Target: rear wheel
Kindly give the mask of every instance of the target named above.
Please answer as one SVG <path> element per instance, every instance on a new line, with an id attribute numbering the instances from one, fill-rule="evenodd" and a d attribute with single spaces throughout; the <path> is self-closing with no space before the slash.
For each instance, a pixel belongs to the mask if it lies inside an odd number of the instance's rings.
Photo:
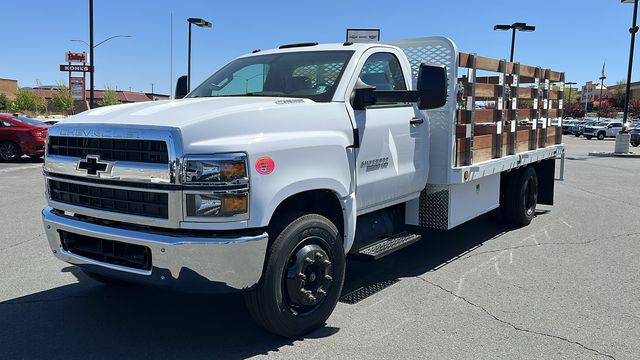
<path id="1" fill-rule="evenodd" d="M 519 226 L 526 226 L 531 222 L 535 214 L 535 210 L 537 205 L 538 191 L 538 182 L 536 173 L 533 167 L 527 166 L 527 167 L 515 173 L 508 186 L 505 196 L 507 218 L 511 224 Z"/>
<path id="2" fill-rule="evenodd" d="M 0 159 L 3 161 L 8 161 L 13 162 L 18 160 L 21 158 L 22 154 L 21 150 L 19 146 L 13 142 L 9 141 L 4 142 L 0 143 Z"/>
<path id="3" fill-rule="evenodd" d="M 634 147 L 638 147 L 640 144 L 640 143 L 636 142 L 631 142 L 631 145 Z"/>
<path id="4" fill-rule="evenodd" d="M 343 284 L 345 272 L 345 256 L 340 233 L 333 223 L 325 217 L 317 214 L 290 214 L 283 218 L 283 226 L 279 226 L 282 230 L 274 229 L 275 240 L 270 246 L 261 280 L 255 288 L 245 293 L 245 299 L 248 310 L 258 324 L 272 333 L 289 338 L 297 338 L 324 325 L 337 303 Z"/>

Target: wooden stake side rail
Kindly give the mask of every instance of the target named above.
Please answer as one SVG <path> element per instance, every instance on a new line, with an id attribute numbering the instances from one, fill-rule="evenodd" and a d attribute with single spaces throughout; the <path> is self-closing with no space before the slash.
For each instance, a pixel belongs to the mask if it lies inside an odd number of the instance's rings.
<path id="1" fill-rule="evenodd" d="M 457 80 L 459 88 L 456 133 L 456 155 L 455 166 L 469 165 L 492 159 L 561 143 L 561 119 L 563 112 L 564 84 L 565 74 L 554 70 L 480 56 L 475 54 L 459 53 L 459 67 L 469 69 L 461 72 L 462 76 Z M 489 76 L 478 76 L 478 71 L 497 73 Z"/>

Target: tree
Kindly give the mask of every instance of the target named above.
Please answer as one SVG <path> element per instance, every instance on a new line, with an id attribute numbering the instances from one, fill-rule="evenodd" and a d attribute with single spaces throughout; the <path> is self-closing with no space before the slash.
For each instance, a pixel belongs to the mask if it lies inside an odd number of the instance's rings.
<path id="1" fill-rule="evenodd" d="M 11 108 L 12 103 L 10 99 L 4 94 L 0 94 L 0 110 L 7 110 Z"/>
<path id="2" fill-rule="evenodd" d="M 101 102 L 100 103 L 101 106 L 106 106 L 120 104 L 120 101 L 118 100 L 116 92 L 109 85 L 105 85 L 105 88 L 103 98 Z"/>
<path id="3" fill-rule="evenodd" d="M 70 93 L 69 89 L 65 83 L 60 81 L 58 84 L 58 89 L 52 92 L 52 97 L 51 101 L 53 106 L 56 110 L 61 111 L 65 115 L 69 113 L 73 113 L 74 105 L 74 99 Z"/>
<path id="4" fill-rule="evenodd" d="M 585 116 L 586 112 L 584 108 L 583 108 L 581 104 L 576 102 L 568 105 L 563 114 L 567 117 L 578 118 L 582 118 Z"/>
<path id="5" fill-rule="evenodd" d="M 606 101 L 603 98 L 602 104 L 601 104 L 599 109 L 599 113 L 601 117 L 610 118 L 614 118 L 617 113 L 613 106 L 612 106 L 610 102 Z"/>
<path id="6" fill-rule="evenodd" d="M 630 114 L 632 118 L 640 118 L 640 99 L 634 99 L 630 101 L 629 106 L 629 114 Z"/>
<path id="7" fill-rule="evenodd" d="M 613 95 L 612 93 L 613 106 L 619 108 L 623 108 L 624 106 L 626 87 L 626 82 L 622 80 L 616 82 L 616 86 Z"/>
<path id="8" fill-rule="evenodd" d="M 11 111 L 16 112 L 25 112 L 38 113 L 46 109 L 46 100 L 42 97 L 36 95 L 31 92 L 32 91 L 20 89 L 16 93 L 15 100 L 12 102 Z"/>

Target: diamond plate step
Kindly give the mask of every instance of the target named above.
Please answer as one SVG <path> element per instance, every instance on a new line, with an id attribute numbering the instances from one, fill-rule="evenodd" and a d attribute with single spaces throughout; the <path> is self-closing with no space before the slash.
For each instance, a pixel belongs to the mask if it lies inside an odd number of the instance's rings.
<path id="1" fill-rule="evenodd" d="M 376 242 L 366 246 L 358 250 L 358 255 L 373 260 L 377 260 L 420 240 L 421 239 L 421 235 L 406 233 L 408 232 L 404 232 Z"/>

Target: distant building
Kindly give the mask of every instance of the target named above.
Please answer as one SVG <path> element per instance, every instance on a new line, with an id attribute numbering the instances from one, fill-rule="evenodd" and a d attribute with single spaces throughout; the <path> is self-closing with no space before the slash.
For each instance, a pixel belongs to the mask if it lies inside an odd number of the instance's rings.
<path id="1" fill-rule="evenodd" d="M 582 87 L 581 94 L 581 103 L 592 103 L 600 100 L 600 92 L 602 88 L 602 97 L 607 99 L 608 95 L 607 87 L 605 86 L 601 87 L 601 83 L 594 83 L 589 81 Z"/>
<path id="2" fill-rule="evenodd" d="M 151 101 L 153 96 L 153 100 L 162 99 L 168 99 L 170 96 L 159 94 L 148 94 L 140 92 L 123 91 L 119 90 L 114 90 L 115 97 L 122 103 L 131 103 Z M 51 100 L 53 92 L 59 89 L 57 86 L 39 86 L 31 89 L 31 92 L 48 100 Z M 98 104 L 104 97 L 105 91 L 96 89 L 94 92 L 94 99 Z M 89 90 L 86 90 L 86 98 L 89 99 L 90 95 Z"/>
<path id="3" fill-rule="evenodd" d="M 640 82 L 632 82 L 630 85 L 630 99 L 632 100 L 636 99 L 640 99 Z M 617 92 L 621 90 L 624 93 L 626 90 L 626 84 L 621 84 L 619 85 L 612 85 L 607 88 L 610 97 Z"/>
<path id="4" fill-rule="evenodd" d="M 18 88 L 17 80 L 7 79 L 0 78 L 0 94 L 3 94 L 12 100 L 15 99 L 15 95 Z"/>

